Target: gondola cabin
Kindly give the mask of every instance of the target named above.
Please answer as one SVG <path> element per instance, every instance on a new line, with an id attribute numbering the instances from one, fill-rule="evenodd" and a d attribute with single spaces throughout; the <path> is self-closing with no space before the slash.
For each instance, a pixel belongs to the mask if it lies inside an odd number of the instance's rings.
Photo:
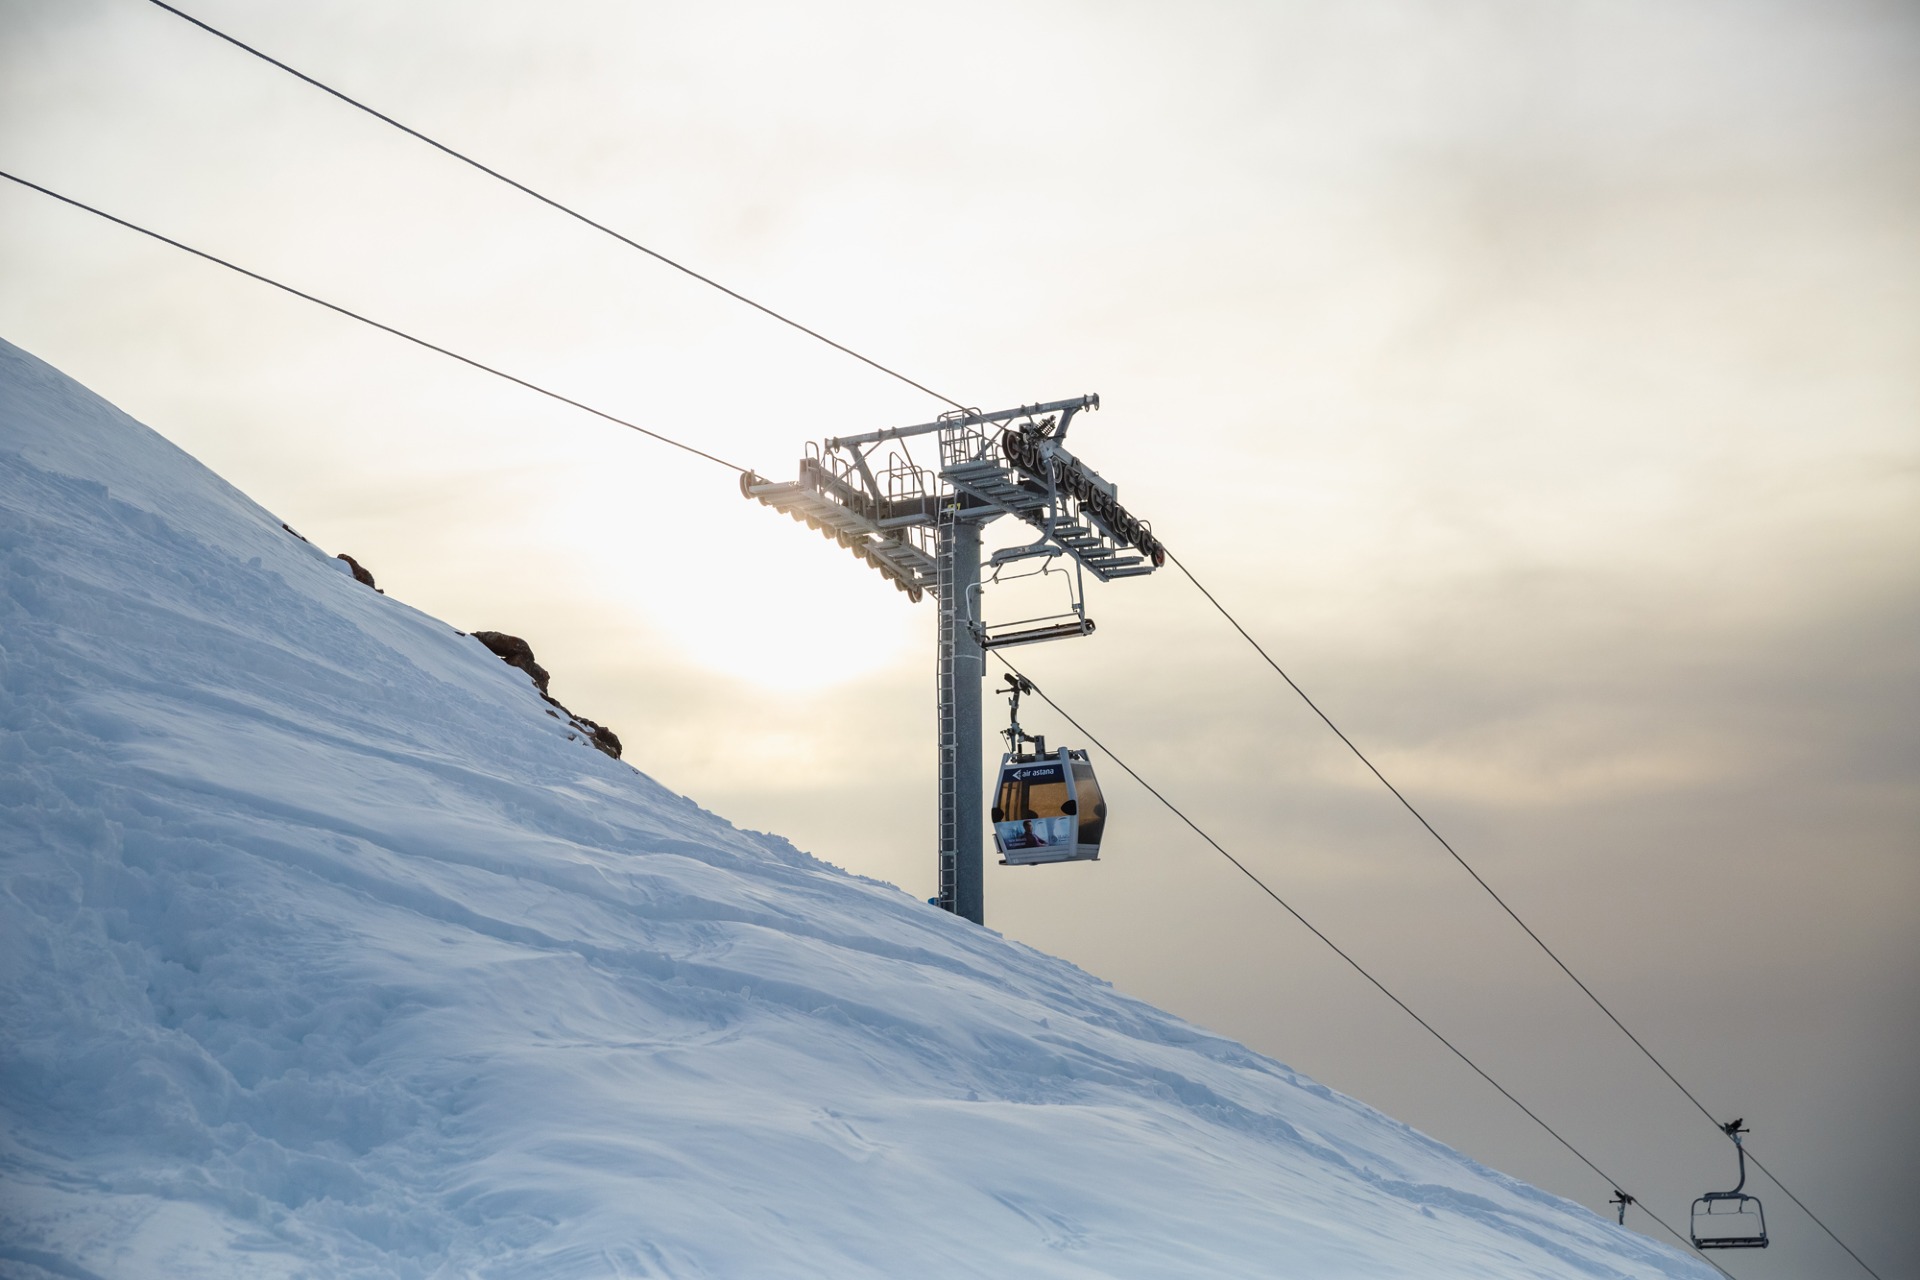
<path id="1" fill-rule="evenodd" d="M 996 844 L 1003 865 L 1035 865 L 1098 858 L 1107 810 L 1093 767 L 1085 751 L 1063 748 L 1051 754 L 1004 755 L 991 814 Z"/>

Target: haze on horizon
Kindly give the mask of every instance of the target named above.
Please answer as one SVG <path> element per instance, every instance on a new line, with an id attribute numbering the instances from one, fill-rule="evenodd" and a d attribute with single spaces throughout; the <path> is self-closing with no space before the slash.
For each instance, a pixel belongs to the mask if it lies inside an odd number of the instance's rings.
<path id="1" fill-rule="evenodd" d="M 986 407 L 1099 391 L 1073 442 L 1434 822 L 1710 1106 L 1751 1123 L 1755 1148 L 1886 1277 L 1919 1277 L 1913 1082 L 1920 1059 L 1920 591 L 1920 10 L 1895 2 L 1087 4 L 924 6 L 732 3 L 679 7 L 329 0 L 288 9 L 206 0 L 188 10 L 947 394 Z M 455 623 L 528 636 L 566 702 L 621 732 L 630 762 L 718 812 L 868 875 L 931 891 L 931 617 L 824 541 L 740 498 L 723 473 L 14 188 L 0 191 L 0 332 L 154 425 L 321 545 L 359 556 L 392 594 Z M 0 167 L 782 478 L 808 439 L 930 418 L 942 406 L 467 171 L 139 0 L 0 1 Z M 1182 581 L 1165 574 L 1094 591 L 1095 638 L 1011 655 L 1070 710 L 1582 1147 L 1651 1188 L 1664 1215 L 1733 1177 L 1724 1142 L 1608 1027 Z M 988 924 L 1294 1065 L 1503 1169 L 1601 1209 L 1608 1193 L 1144 796 L 1115 775 L 1110 850 L 1098 867 L 989 871 Z M 1777 1247 L 1723 1261 L 1741 1278 L 1848 1274 L 1852 1264 L 1761 1178 Z"/>

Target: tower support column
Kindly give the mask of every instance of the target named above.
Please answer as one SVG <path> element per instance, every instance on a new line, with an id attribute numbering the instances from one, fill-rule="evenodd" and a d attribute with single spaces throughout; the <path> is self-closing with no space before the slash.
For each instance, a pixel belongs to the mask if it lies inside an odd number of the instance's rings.
<path id="1" fill-rule="evenodd" d="M 978 608 L 982 533 L 981 524 L 949 508 L 938 522 L 936 534 L 938 626 L 937 727 L 939 750 L 939 906 L 975 923 L 984 924 L 984 879 L 982 829 L 981 702 L 985 655 L 973 634 L 973 611 Z"/>

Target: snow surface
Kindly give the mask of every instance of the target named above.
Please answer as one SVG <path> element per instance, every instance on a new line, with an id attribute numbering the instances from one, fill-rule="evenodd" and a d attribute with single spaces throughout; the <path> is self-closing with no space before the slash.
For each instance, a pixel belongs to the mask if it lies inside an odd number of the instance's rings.
<path id="1" fill-rule="evenodd" d="M 14 1277 L 1176 1277 L 1710 1277 L 1705 1265 L 1496 1172 L 1271 1060 L 1131 999 L 1077 969 L 722 820 L 577 740 L 518 672 L 444 623 L 373 591 L 171 444 L 34 358 L 0 342 L 0 1276 Z"/>

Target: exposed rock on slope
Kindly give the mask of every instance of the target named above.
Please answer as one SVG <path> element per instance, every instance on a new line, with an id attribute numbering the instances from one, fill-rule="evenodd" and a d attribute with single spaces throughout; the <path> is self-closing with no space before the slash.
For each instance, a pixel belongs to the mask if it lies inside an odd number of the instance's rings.
<path id="1" fill-rule="evenodd" d="M 531 646 L 521 637 L 495 631 L 480 630 L 472 633 L 473 637 L 508 664 L 528 673 L 536 687 L 543 695 L 548 692 L 550 677 L 548 671 L 535 660 Z"/>
<path id="2" fill-rule="evenodd" d="M 596 748 L 615 759 L 622 757 L 622 743 L 613 731 L 571 711 L 548 693 L 550 677 L 548 671 L 535 660 L 531 646 L 521 637 L 495 631 L 474 631 L 471 635 L 508 664 L 528 673 L 542 698 L 553 707 Z"/>
<path id="3" fill-rule="evenodd" d="M 355 557 L 345 553 L 338 553 L 335 558 L 345 563 L 354 579 L 360 583 L 379 592 L 373 576 Z"/>

